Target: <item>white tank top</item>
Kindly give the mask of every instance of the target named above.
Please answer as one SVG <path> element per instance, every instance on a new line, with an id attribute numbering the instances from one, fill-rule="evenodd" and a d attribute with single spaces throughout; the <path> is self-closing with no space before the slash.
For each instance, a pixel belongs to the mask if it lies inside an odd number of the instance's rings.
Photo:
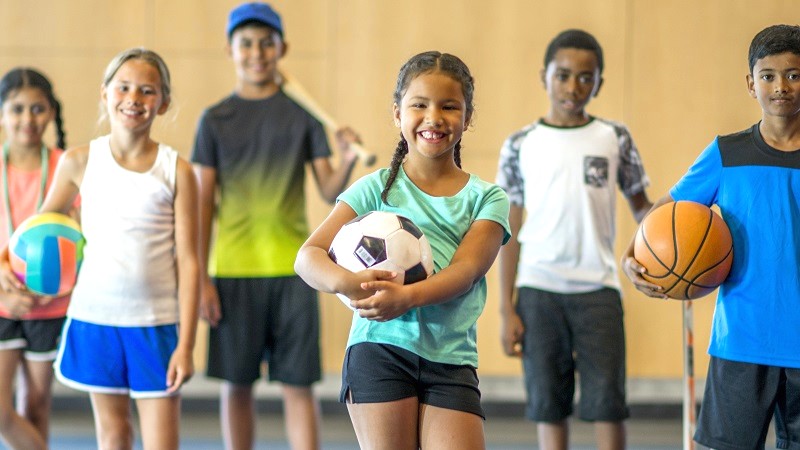
<path id="1" fill-rule="evenodd" d="M 130 171 L 120 166 L 113 157 L 109 143 L 109 135 L 91 141 L 88 160 L 80 189 L 81 201 L 81 225 L 86 241 L 83 261 L 67 315 L 78 320 L 104 325 L 121 326 L 151 326 L 178 322 L 177 277 L 175 254 L 174 200 L 176 171 L 178 155 L 174 149 L 160 143 L 154 167 L 143 173 Z"/>

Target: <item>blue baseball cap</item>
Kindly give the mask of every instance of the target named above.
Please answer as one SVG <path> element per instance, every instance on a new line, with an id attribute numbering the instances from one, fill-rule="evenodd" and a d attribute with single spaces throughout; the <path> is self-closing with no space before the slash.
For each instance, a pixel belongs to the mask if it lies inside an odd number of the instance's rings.
<path id="1" fill-rule="evenodd" d="M 229 39 L 233 31 L 243 23 L 253 21 L 262 23 L 276 30 L 283 37 L 283 29 L 281 19 L 277 12 L 274 11 L 271 6 L 266 3 L 256 2 L 242 4 L 230 12 L 226 32 Z"/>

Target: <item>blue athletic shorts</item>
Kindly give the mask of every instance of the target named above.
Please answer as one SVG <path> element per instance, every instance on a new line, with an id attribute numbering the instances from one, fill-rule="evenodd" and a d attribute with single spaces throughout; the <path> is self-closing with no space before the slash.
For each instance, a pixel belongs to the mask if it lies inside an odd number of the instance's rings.
<path id="1" fill-rule="evenodd" d="M 526 414 L 529 419 L 539 422 L 560 422 L 572 413 L 577 371 L 580 385 L 579 418 L 588 421 L 622 421 L 629 416 L 625 393 L 625 345 L 621 299 L 618 291 L 610 288 L 585 293 L 563 294 L 531 288 L 519 288 L 517 309 L 525 328 L 523 343 L 523 363 L 528 400 Z"/>
<path id="2" fill-rule="evenodd" d="M 411 397 L 417 397 L 420 403 L 446 409 L 468 412 L 485 418 L 480 399 L 479 381 L 475 367 L 432 362 L 409 351 L 392 345 L 365 342 L 350 346 L 346 352 L 342 374 L 342 386 L 339 401 L 349 403 L 378 403 L 395 401 Z"/>
<path id="3" fill-rule="evenodd" d="M 66 318 L 23 320 L 19 320 L 4 318 L 0 318 L 0 350 L 13 350 L 22 349 L 25 360 L 34 361 L 52 361 L 56 358 L 59 340 L 65 319 Z"/>
<path id="4" fill-rule="evenodd" d="M 132 398 L 152 398 L 176 395 L 167 393 L 166 377 L 169 361 L 177 345 L 178 334 L 176 324 L 147 327 L 123 327 L 98 325 L 68 318 L 65 324 L 63 336 L 55 364 L 56 375 L 60 382 L 77 390 L 88 392 L 128 395 Z"/>

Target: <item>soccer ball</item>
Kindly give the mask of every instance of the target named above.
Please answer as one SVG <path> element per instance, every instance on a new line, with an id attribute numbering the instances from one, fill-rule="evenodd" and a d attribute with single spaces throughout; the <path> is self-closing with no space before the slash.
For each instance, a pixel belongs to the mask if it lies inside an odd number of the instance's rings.
<path id="1" fill-rule="evenodd" d="M 402 284 L 409 284 L 423 280 L 432 275 L 434 267 L 430 244 L 420 229 L 408 218 L 392 213 L 380 211 L 373 211 L 357 217 L 343 226 L 334 238 L 328 252 L 331 259 L 341 266 L 353 272 L 371 269 L 395 271 L 398 275 L 392 281 Z M 345 295 L 336 294 L 349 308 L 351 302 Z"/>

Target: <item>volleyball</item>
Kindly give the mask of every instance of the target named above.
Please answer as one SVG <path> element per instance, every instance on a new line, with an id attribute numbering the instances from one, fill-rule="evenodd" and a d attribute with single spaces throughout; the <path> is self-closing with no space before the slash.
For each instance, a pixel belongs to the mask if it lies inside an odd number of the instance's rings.
<path id="1" fill-rule="evenodd" d="M 9 258 L 12 271 L 26 286 L 32 293 L 48 296 L 59 296 L 67 293 L 73 288 L 83 257 L 83 249 L 85 241 L 78 223 L 66 215 L 53 212 L 34 214 L 20 224 L 11 236 L 9 243 Z"/>

